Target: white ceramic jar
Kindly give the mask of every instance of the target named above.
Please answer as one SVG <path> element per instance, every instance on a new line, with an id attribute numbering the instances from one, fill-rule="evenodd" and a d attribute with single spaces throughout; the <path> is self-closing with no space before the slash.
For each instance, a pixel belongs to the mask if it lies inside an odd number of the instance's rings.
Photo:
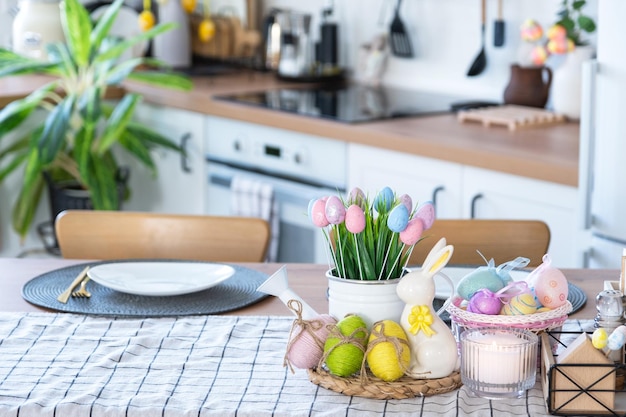
<path id="1" fill-rule="evenodd" d="M 63 42 L 65 39 L 61 24 L 60 9 L 60 0 L 20 0 L 19 5 L 19 10 L 13 21 L 12 29 L 13 48 L 14 52 L 37 59 L 46 59 L 47 56 L 45 48 L 46 44 L 57 42 Z"/>

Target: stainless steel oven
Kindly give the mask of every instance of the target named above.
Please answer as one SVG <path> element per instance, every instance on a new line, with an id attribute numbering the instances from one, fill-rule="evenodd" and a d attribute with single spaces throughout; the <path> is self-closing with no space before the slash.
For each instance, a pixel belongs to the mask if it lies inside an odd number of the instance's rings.
<path id="1" fill-rule="evenodd" d="M 343 142 L 220 118 L 209 118 L 207 142 L 208 185 L 206 206 L 209 214 L 226 215 L 231 214 L 231 182 L 236 175 L 270 184 L 274 192 L 274 198 L 278 202 L 279 226 L 278 262 L 328 263 L 327 250 L 325 239 L 321 231 L 312 224 L 308 216 L 308 205 L 311 200 L 319 197 L 346 192 L 346 163 L 347 145 Z"/>

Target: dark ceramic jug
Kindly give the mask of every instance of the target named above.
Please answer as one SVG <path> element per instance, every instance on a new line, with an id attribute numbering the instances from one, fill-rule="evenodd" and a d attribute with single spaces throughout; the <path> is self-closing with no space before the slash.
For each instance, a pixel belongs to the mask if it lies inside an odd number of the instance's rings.
<path id="1" fill-rule="evenodd" d="M 543 108 L 547 102 L 552 78 L 552 72 L 550 68 L 546 67 L 522 67 L 515 64 L 511 66 L 511 78 L 504 92 L 504 103 Z"/>

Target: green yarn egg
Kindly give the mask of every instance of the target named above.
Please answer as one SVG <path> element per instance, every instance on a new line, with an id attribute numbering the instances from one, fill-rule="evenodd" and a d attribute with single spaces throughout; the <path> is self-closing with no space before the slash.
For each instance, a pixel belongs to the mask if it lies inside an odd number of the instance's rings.
<path id="1" fill-rule="evenodd" d="M 339 321 L 326 339 L 324 347 L 325 363 L 330 373 L 337 376 L 346 377 L 358 372 L 361 368 L 368 336 L 367 325 L 361 317 L 354 315 L 350 315 Z"/>

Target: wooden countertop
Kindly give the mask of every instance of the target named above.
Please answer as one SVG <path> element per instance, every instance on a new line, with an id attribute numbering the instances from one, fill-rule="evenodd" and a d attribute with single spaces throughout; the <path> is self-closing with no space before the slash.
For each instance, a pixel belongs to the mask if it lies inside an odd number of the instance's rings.
<path id="1" fill-rule="evenodd" d="M 454 114 L 428 117 L 414 117 L 355 124 L 348 124 L 248 106 L 212 99 L 213 95 L 276 88 L 290 84 L 278 80 L 273 74 L 245 71 L 237 74 L 194 78 L 194 89 L 190 92 L 180 92 L 132 83 L 125 85 L 126 89 L 144 94 L 145 101 L 212 115 L 350 142 L 358 143 L 502 172 L 577 187 L 578 179 L 578 146 L 579 128 L 577 123 L 571 122 L 546 126 L 526 127 L 511 131 L 503 127 L 485 127 L 480 124 L 459 122 Z M 45 82 L 47 78 L 27 76 L 0 79 L 0 107 L 32 90 Z"/>

